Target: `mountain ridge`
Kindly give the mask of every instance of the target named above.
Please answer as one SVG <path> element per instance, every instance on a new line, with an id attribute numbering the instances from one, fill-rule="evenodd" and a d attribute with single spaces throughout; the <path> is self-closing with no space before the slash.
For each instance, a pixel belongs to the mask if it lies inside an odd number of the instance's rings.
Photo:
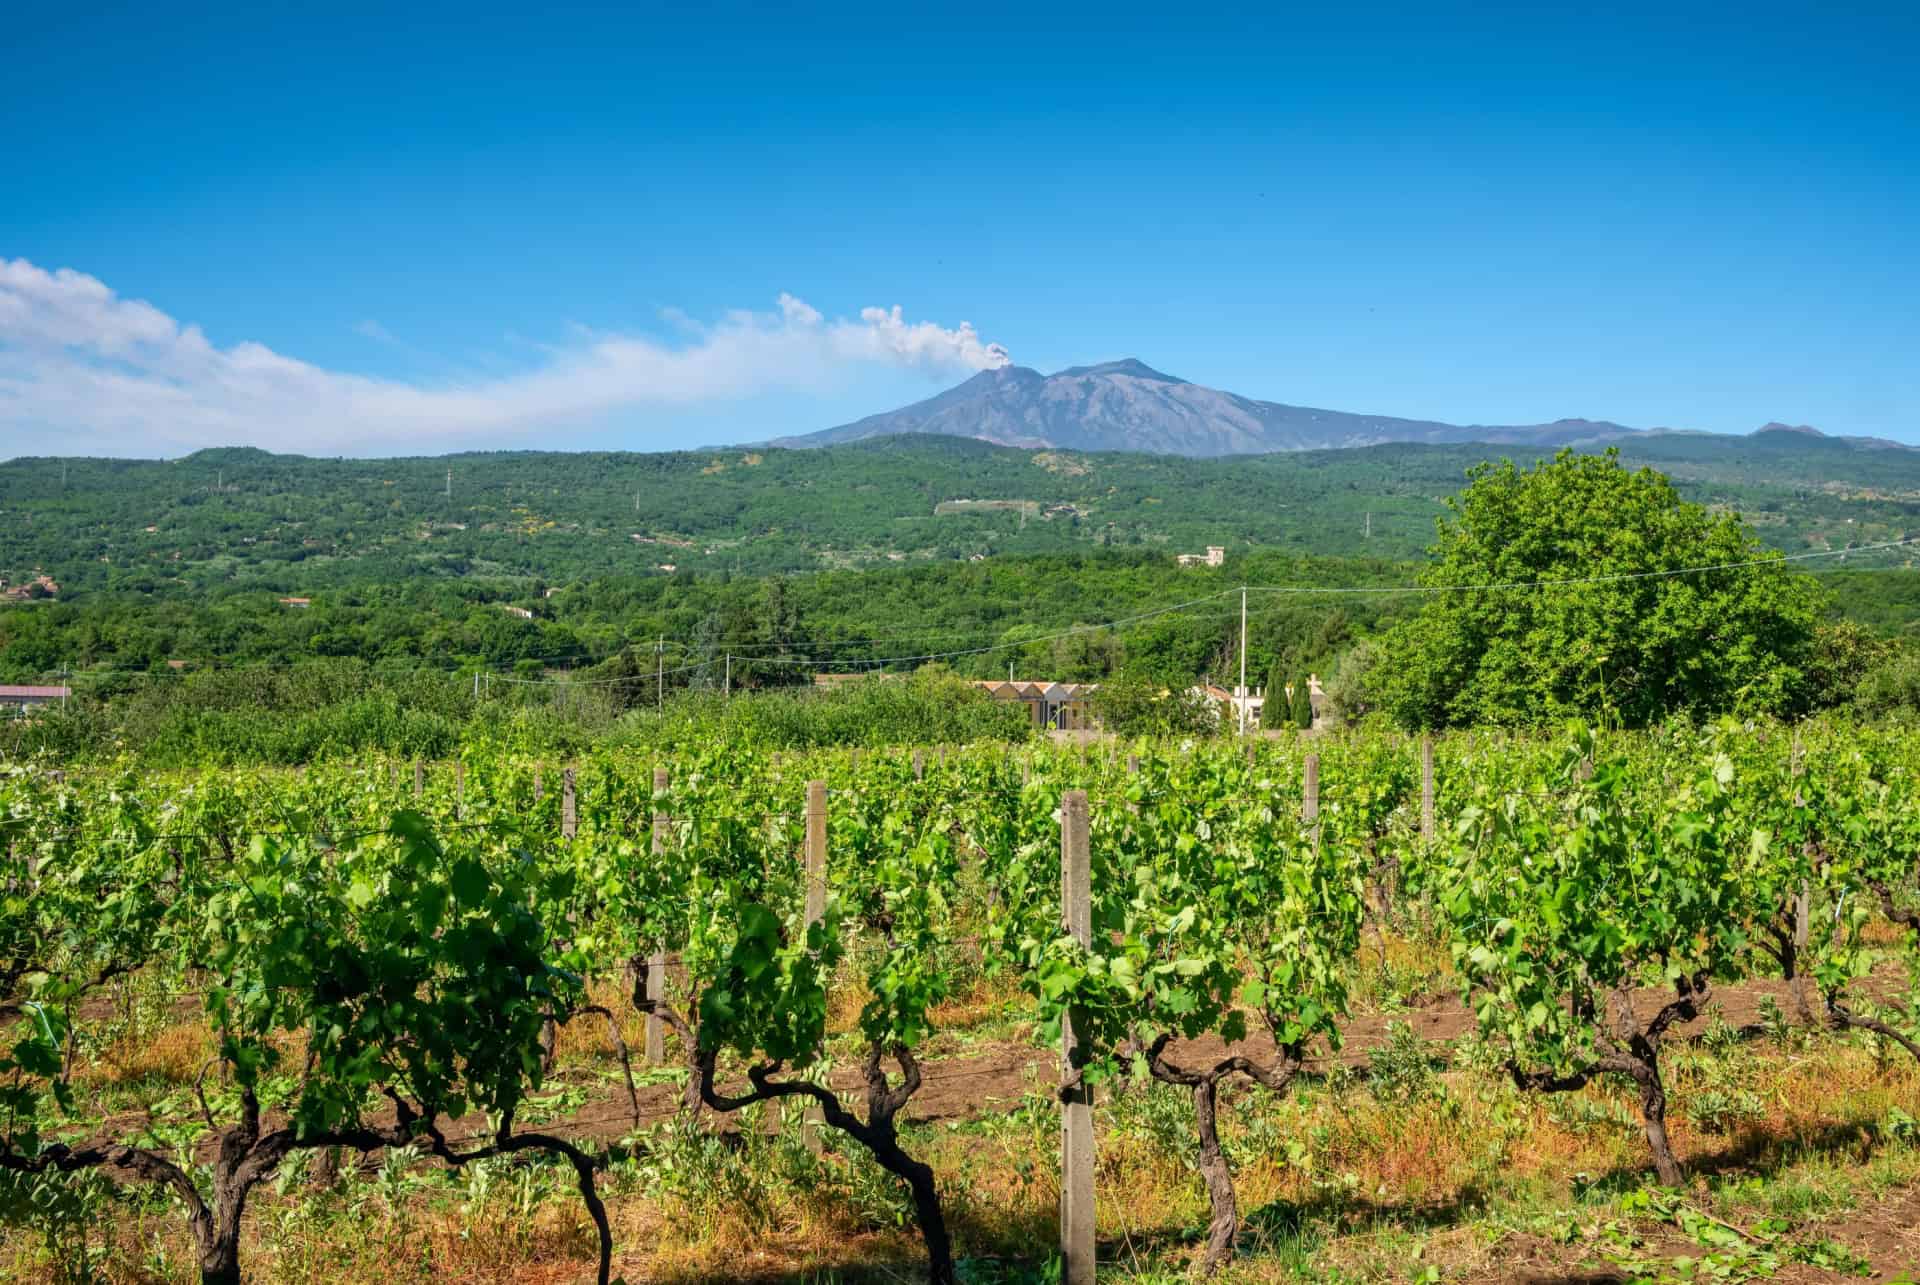
<path id="1" fill-rule="evenodd" d="M 771 439 L 766 446 L 810 448 L 906 434 L 966 437 L 1017 448 L 1141 452 L 1202 458 L 1415 443 L 1441 446 L 1476 443 L 1554 448 L 1591 446 L 1662 435 L 1742 436 L 1662 427 L 1639 429 L 1609 421 L 1572 417 L 1524 425 L 1455 424 L 1394 416 L 1331 410 L 1249 398 L 1166 374 L 1133 357 L 1068 367 L 1049 375 L 1027 366 L 1007 365 L 977 373 L 960 384 L 913 404 L 815 432 Z M 1912 448 L 1883 438 L 1832 437 L 1808 426 L 1770 422 L 1753 433 L 1787 432 L 1877 447 Z"/>
<path id="2" fill-rule="evenodd" d="M 909 433 L 822 450 L 731 448 L 663 453 L 500 451 L 369 459 L 312 458 L 234 447 L 151 461 L 31 457 L 0 463 L 0 500 L 10 538 L 0 542 L 0 577 L 19 582 L 46 572 L 62 585 L 61 599 L 100 591 L 189 596 L 248 584 L 298 596 L 333 586 L 425 576 L 450 580 L 537 576 L 552 584 L 610 576 L 760 575 L 850 570 L 906 562 L 1135 550 L 1161 558 L 1223 544 L 1235 559 L 1256 549 L 1395 560 L 1419 558 L 1473 467 L 1505 457 L 1523 465 L 1551 452 L 1524 446 L 1406 444 L 1219 458 L 1003 447 L 973 438 Z M 1796 553 L 1905 539 L 1920 529 L 1920 451 L 1887 451 L 1787 430 L 1738 437 L 1669 432 L 1621 439 L 1622 464 L 1666 472 L 1685 499 L 1748 516 L 1769 546 Z"/>

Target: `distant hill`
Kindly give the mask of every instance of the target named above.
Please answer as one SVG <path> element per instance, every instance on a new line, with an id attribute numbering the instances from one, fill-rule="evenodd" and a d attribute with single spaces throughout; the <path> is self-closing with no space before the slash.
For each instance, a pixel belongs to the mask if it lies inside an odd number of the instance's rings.
<path id="1" fill-rule="evenodd" d="M 1178 379 L 1131 358 L 1044 374 L 1028 367 L 1008 366 L 979 373 L 959 385 L 924 401 L 815 433 L 775 440 L 777 446 L 814 447 L 907 433 L 967 437 L 1013 447 L 1144 452 L 1199 457 L 1350 448 L 1393 443 L 1447 444 L 1474 443 L 1536 447 L 1584 446 L 1668 434 L 1670 430 L 1637 430 L 1610 422 L 1572 419 L 1529 425 L 1464 425 L 1319 409 L 1252 399 Z M 1766 429 L 1818 435 L 1816 430 L 1769 424 Z"/>
<path id="2" fill-rule="evenodd" d="M 1397 444 L 1221 458 L 1002 447 L 954 436 L 887 436 L 819 450 L 732 449 L 654 454 L 505 452 L 374 460 L 317 459 L 251 450 L 208 450 L 177 461 L 18 459 L 0 465 L 0 577 L 16 582 L 44 570 L 62 585 L 62 599 L 104 590 L 183 596 L 253 585 L 299 596 L 308 589 L 412 580 L 534 578 L 550 584 L 611 576 L 658 577 L 667 596 L 677 575 L 828 571 L 927 561 L 1133 549 L 1167 555 L 1226 545 L 1230 567 L 1251 550 L 1398 560 L 1420 556 L 1470 466 L 1506 455 L 1525 463 L 1550 453 L 1551 444 Z M 1746 513 L 1763 539 L 1782 549 L 1838 548 L 1920 532 L 1920 452 L 1775 428 L 1746 437 L 1646 433 L 1618 438 L 1626 462 L 1666 471 L 1690 499 Z"/>

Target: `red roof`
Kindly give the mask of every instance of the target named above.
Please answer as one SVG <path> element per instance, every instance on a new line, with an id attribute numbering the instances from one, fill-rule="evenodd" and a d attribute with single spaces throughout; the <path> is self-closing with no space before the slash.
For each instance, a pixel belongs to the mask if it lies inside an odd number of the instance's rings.
<path id="1" fill-rule="evenodd" d="M 33 698 L 57 699 L 69 696 L 70 690 L 67 686 L 33 686 L 0 685 L 0 700 L 10 699 Z"/>

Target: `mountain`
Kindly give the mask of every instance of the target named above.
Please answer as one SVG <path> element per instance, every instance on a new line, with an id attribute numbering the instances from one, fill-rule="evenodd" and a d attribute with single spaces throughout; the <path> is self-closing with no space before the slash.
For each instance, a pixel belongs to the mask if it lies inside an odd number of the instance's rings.
<path id="1" fill-rule="evenodd" d="M 1475 442 L 1551 447 L 1587 444 L 1635 436 L 1643 432 L 1607 422 L 1576 419 L 1521 426 L 1453 425 L 1439 422 L 1350 413 L 1250 399 L 1159 372 L 1134 358 L 1042 374 L 1031 368 L 1011 365 L 979 373 L 952 389 L 915 404 L 819 432 L 775 441 L 776 446 L 807 447 L 845 443 L 872 437 L 912 433 L 968 437 L 1015 447 L 1144 452 L 1202 457 L 1343 448 L 1404 442 L 1434 444 Z"/>

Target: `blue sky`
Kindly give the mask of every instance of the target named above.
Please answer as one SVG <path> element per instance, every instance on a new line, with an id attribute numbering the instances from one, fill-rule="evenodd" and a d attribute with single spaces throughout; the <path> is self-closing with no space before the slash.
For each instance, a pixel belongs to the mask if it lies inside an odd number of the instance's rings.
<path id="1" fill-rule="evenodd" d="M 1920 94 L 1912 79 L 1920 32 L 1915 6 L 1720 8 L 1264 7 L 1231 13 L 1154 9 L 462 7 L 269 12 L 270 7 L 42 6 L 7 18 L 8 70 L 0 91 L 0 453 L 173 455 L 217 441 L 356 455 L 523 445 L 660 449 L 809 431 L 933 393 L 1000 357 L 1045 370 L 1126 355 L 1218 388 L 1298 404 L 1490 424 L 1581 417 L 1740 432 L 1772 419 L 1920 442 Z"/>

